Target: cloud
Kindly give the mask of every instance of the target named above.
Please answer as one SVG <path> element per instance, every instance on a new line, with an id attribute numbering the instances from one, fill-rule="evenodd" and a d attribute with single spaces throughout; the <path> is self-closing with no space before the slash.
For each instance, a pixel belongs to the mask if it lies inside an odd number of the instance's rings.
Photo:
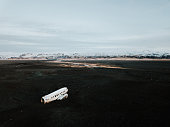
<path id="1" fill-rule="evenodd" d="M 19 36 L 24 36 L 28 37 L 26 36 L 37 37 L 49 37 L 56 36 L 55 34 L 48 31 L 43 30 L 40 28 L 43 28 L 38 26 L 32 27 L 28 24 L 25 23 L 24 25 L 18 24 L 20 23 L 16 23 L 2 22 L 1 20 L 0 25 L 0 35 L 4 35 Z"/>
<path id="2" fill-rule="evenodd" d="M 65 51 L 69 52 L 70 51 L 75 52 L 73 51 L 78 51 L 89 52 L 89 50 L 93 51 L 105 51 L 110 50 L 113 48 L 126 48 L 130 47 L 134 48 L 145 47 L 165 47 L 170 46 L 168 42 L 170 39 L 170 33 L 167 29 L 167 31 L 162 31 L 158 32 L 158 31 L 142 34 L 137 34 L 133 32 L 132 32 L 128 34 L 112 33 L 112 31 L 104 32 L 103 33 L 99 31 L 92 31 L 75 29 L 73 26 L 68 28 L 58 24 L 46 24 L 31 22 L 5 22 L 0 20 L 0 34 L 0 41 L 1 51 L 16 51 L 14 50 L 23 51 L 57 51 L 55 52 L 60 51 L 60 52 Z"/>
<path id="3" fill-rule="evenodd" d="M 169 37 L 170 40 L 170 32 L 161 32 L 163 33 L 157 32 L 153 32 L 155 33 L 145 34 L 138 34 L 123 36 L 106 35 L 100 36 L 102 35 L 97 36 L 93 37 L 95 36 L 91 36 L 84 38 L 72 38 L 72 41 L 83 42 L 96 43 L 100 44 L 101 43 L 118 42 L 120 43 L 123 42 L 135 41 L 142 40 L 148 40 L 159 39 L 167 37 Z M 154 45 L 154 42 L 153 43 Z"/>
<path id="4" fill-rule="evenodd" d="M 14 41 L 4 40 L 0 40 L 0 41 L 4 43 L 0 43 L 0 45 L 15 45 L 16 46 L 18 45 L 21 46 L 19 45 L 24 46 L 37 46 L 41 44 L 37 43 L 25 42 Z"/>

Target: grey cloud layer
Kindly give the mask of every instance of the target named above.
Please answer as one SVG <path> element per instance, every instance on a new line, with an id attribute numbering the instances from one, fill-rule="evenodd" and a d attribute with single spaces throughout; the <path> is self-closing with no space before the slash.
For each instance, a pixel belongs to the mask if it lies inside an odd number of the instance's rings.
<path id="1" fill-rule="evenodd" d="M 15 52 L 47 52 L 51 51 L 56 52 L 83 52 L 107 52 L 112 49 L 118 48 L 122 49 L 126 48 L 141 49 L 139 48 L 150 49 L 155 49 L 162 48 L 166 49 L 170 47 L 170 16 L 169 18 L 170 10 L 170 2 L 167 0 L 151 0 L 149 1 L 145 0 L 141 1 L 125 0 L 76 0 L 71 1 L 69 0 L 47 0 L 49 1 L 41 0 L 31 0 L 27 1 L 19 0 L 11 1 L 13 0 L 0 0 L 0 52 L 10 51 Z"/>
<path id="2" fill-rule="evenodd" d="M 0 43 L 1 47 L 9 47 L 7 48 L 15 51 L 18 48 L 23 48 L 29 51 L 31 49 L 46 51 L 47 49 L 50 50 L 60 50 L 61 52 L 61 49 L 65 51 L 68 50 L 72 51 L 81 49 L 90 48 L 94 50 L 97 50 L 102 48 L 102 47 L 106 49 L 108 48 L 112 48 L 139 47 L 139 46 L 146 47 L 158 47 L 160 46 L 165 47 L 170 46 L 170 33 L 166 31 L 162 33 L 157 32 L 150 34 L 138 35 L 114 36 L 114 34 L 110 34 L 97 32 L 80 31 L 65 29 L 67 28 L 63 29 L 62 28 L 56 25 L 46 24 L 41 25 L 37 23 L 19 23 L 18 24 L 14 23 L 7 23 L 1 22 L 0 37 Z"/>

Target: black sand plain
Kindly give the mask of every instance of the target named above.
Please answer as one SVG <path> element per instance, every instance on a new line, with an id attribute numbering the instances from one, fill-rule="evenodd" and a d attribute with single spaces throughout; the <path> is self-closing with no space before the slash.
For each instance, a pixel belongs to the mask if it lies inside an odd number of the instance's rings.
<path id="1" fill-rule="evenodd" d="M 96 63 L 105 64 L 122 67 L 127 69 L 113 68 L 75 68 L 58 66 L 58 63 L 48 63 L 45 61 L 0 61 L 0 127 L 100 127 L 98 126 L 108 127 L 170 127 L 170 61 L 85 61 L 91 63 Z M 61 101 L 55 101 L 48 104 L 41 104 L 40 101 L 41 97 L 60 88 L 66 86 L 69 90 L 69 95 L 68 99 Z M 78 62 L 84 62 L 83 60 Z"/>

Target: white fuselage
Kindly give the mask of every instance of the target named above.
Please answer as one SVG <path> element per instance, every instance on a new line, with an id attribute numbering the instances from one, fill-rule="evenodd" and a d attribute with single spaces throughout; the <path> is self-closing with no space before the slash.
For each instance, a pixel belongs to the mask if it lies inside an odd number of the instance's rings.
<path id="1" fill-rule="evenodd" d="M 45 104 L 46 103 L 48 103 L 55 100 L 60 100 L 64 99 L 68 97 L 68 93 L 67 95 L 68 90 L 67 87 L 63 87 L 65 88 L 62 88 L 47 95 L 46 95 L 41 98 L 41 102 Z"/>

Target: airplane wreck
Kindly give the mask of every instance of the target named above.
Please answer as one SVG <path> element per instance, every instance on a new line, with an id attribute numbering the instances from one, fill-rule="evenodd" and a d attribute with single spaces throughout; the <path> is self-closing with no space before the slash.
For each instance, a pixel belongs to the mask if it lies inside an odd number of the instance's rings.
<path id="1" fill-rule="evenodd" d="M 42 97 L 41 99 L 41 103 L 45 103 L 44 104 L 51 102 L 55 100 L 62 100 L 68 98 L 68 93 L 67 95 L 68 90 L 67 87 L 63 87 L 65 88 L 62 88 L 51 93 Z"/>

